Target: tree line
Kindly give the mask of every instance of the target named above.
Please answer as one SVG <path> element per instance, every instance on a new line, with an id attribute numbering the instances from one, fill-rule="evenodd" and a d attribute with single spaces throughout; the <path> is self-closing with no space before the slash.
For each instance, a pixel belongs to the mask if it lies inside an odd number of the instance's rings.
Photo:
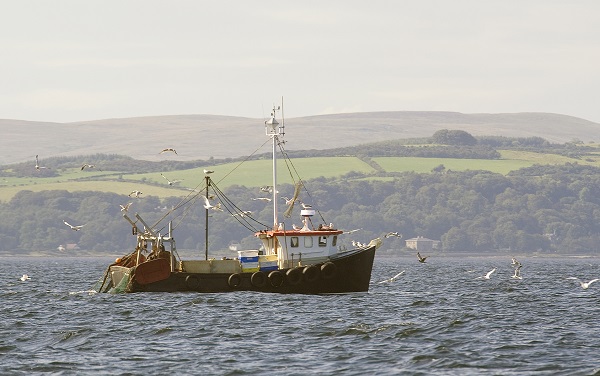
<path id="1" fill-rule="evenodd" d="M 334 223 L 335 227 L 345 230 L 361 229 L 351 235 L 358 241 L 367 241 L 393 230 L 404 234 L 404 239 L 419 236 L 441 241 L 441 252 L 490 252 L 597 253 L 600 242 L 600 168 L 571 163 L 558 166 L 537 165 L 512 172 L 506 176 L 486 171 L 449 172 L 442 169 L 429 173 L 407 172 L 373 176 L 353 172 L 334 179 L 319 178 L 304 182 L 308 190 L 301 193 L 303 200 L 319 210 L 313 222 Z M 205 211 L 200 197 L 173 197 L 161 200 L 152 196 L 141 199 L 106 192 L 72 192 L 56 190 L 42 192 L 20 191 L 10 202 L 0 204 L 0 253 L 26 253 L 34 251 L 55 251 L 59 245 L 76 244 L 81 250 L 111 253 L 123 253 L 135 246 L 130 224 L 122 218 L 121 206 L 133 201 L 129 216 L 139 213 L 148 224 L 158 222 L 157 231 L 167 232 L 166 221 L 171 219 L 178 248 L 202 251 L 205 243 L 204 232 Z M 262 193 L 257 187 L 232 186 L 222 191 L 243 210 L 248 210 L 257 221 L 251 229 L 239 225 L 238 218 L 225 211 L 210 214 L 209 244 L 211 249 L 225 249 L 233 242 L 255 249 L 260 245 L 251 233 L 265 224 L 271 225 L 272 207 L 264 201 L 252 200 Z M 288 228 L 300 223 L 299 209 L 289 218 L 280 218 Z M 402 239 L 387 239 L 383 248 L 400 249 L 405 245 Z M 295 187 L 283 184 L 279 189 L 281 196 L 292 196 Z M 73 231 L 64 224 L 63 220 L 75 225 L 86 225 L 79 231 Z"/>

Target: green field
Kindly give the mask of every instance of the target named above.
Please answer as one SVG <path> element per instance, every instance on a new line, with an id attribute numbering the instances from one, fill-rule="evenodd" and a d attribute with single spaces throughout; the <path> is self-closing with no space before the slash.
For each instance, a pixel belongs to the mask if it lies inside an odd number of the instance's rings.
<path id="1" fill-rule="evenodd" d="M 42 178 L 3 178 L 0 184 L 0 201 L 7 202 L 19 191 L 26 190 L 37 192 L 46 190 L 89 191 L 103 191 L 126 195 L 135 190 L 141 190 L 145 196 L 157 196 L 162 198 L 172 196 L 185 196 L 194 188 L 202 187 L 204 182 L 204 168 L 163 172 L 170 181 L 181 180 L 170 187 L 159 172 L 134 174 L 115 171 L 82 171 L 78 168 L 61 170 L 60 177 Z M 505 150 L 501 151 L 502 159 L 496 160 L 438 158 L 390 157 L 378 157 L 372 159 L 387 172 L 397 172 L 414 171 L 420 173 L 427 173 L 442 163 L 447 170 L 461 171 L 468 170 L 487 170 L 498 173 L 506 174 L 511 171 L 537 164 L 564 164 L 568 162 L 593 165 L 600 167 L 600 155 L 580 160 L 557 155 Z M 330 178 L 343 175 L 352 171 L 368 174 L 377 172 L 373 167 L 356 157 L 324 157 L 320 158 L 300 158 L 292 160 L 294 166 L 286 165 L 283 160 L 278 160 L 278 183 L 292 183 L 291 176 L 287 169 L 295 170 L 304 180 L 320 177 Z M 222 189 L 232 185 L 240 185 L 255 187 L 272 184 L 271 160 L 256 160 L 243 163 L 230 163 L 206 168 L 216 171 L 211 176 L 214 182 Z M 388 179 L 385 177 L 373 177 L 373 179 Z"/>
<path id="2" fill-rule="evenodd" d="M 387 157 L 373 158 L 373 160 L 381 166 L 386 172 L 397 172 L 414 171 L 420 173 L 424 173 L 431 172 L 433 168 L 443 164 L 446 170 L 462 171 L 469 170 L 487 170 L 498 173 L 504 174 L 517 169 L 531 166 L 533 163 L 527 161 L 517 160 L 503 160 L 457 159 L 448 158 L 446 159 L 422 158 L 415 158 L 409 157 L 405 158 Z"/>
<path id="3" fill-rule="evenodd" d="M 153 173 L 133 174 L 114 172 L 102 172 L 94 171 L 87 174 L 76 171 L 77 169 L 67 170 L 58 177 L 44 178 L 4 178 L 0 186 L 0 201 L 7 202 L 18 192 L 22 190 L 30 190 L 36 192 L 47 190 L 87 191 L 90 190 L 112 192 L 119 194 L 128 194 L 134 190 L 141 190 L 145 196 L 154 195 L 162 198 L 173 196 L 185 196 L 193 189 L 204 186 L 204 167 L 192 169 L 175 171 L 167 171 L 163 173 L 170 181 L 181 180 L 170 187 L 159 172 Z M 232 163 L 215 166 L 205 167 L 215 171 L 211 176 L 212 180 L 222 189 L 232 185 L 261 186 L 272 184 L 272 160 L 256 160 L 243 163 Z M 371 166 L 355 157 L 330 157 L 326 158 L 303 158 L 293 160 L 289 169 L 295 170 L 304 180 L 320 177 L 333 177 L 342 175 L 350 171 L 355 171 L 363 173 L 371 173 L 375 171 Z M 288 167 L 283 160 L 278 160 L 278 183 L 292 183 L 291 175 L 288 171 Z M 92 177 L 96 180 L 88 180 Z"/>
<path id="4" fill-rule="evenodd" d="M 554 165 L 570 163 L 575 163 L 592 165 L 600 167 L 600 156 L 589 158 L 592 161 L 576 159 L 554 154 L 545 154 L 530 152 L 506 150 L 500 150 L 501 155 L 501 159 L 497 160 L 470 159 L 438 158 L 389 157 L 384 157 L 372 158 L 387 172 L 397 172 L 414 171 L 420 173 L 425 173 L 430 172 L 442 163 L 447 170 L 461 171 L 472 170 L 486 170 L 497 173 L 506 174 L 511 171 L 537 164 L 550 164 Z"/>
<path id="5" fill-rule="evenodd" d="M 341 175 L 349 171 L 357 171 L 363 173 L 370 173 L 375 171 L 372 167 L 355 157 L 330 157 L 326 158 L 302 158 L 292 160 L 293 166 L 287 166 L 283 160 L 278 160 L 278 174 L 277 178 L 279 183 L 292 183 L 291 175 L 299 175 L 305 180 L 320 177 L 333 177 Z M 256 160 L 243 163 L 232 163 L 215 166 L 210 166 L 205 168 L 215 171 L 211 176 L 212 180 L 221 188 L 233 185 L 256 186 L 262 186 L 272 184 L 272 160 Z M 176 185 L 187 188 L 196 188 L 204 185 L 204 167 L 194 169 L 164 172 L 164 176 L 171 180 L 182 180 Z M 166 181 L 159 173 L 148 173 L 146 174 L 123 174 L 123 179 L 132 180 L 138 180 L 165 185 Z M 294 170 L 298 173 L 289 174 L 288 169 Z"/>

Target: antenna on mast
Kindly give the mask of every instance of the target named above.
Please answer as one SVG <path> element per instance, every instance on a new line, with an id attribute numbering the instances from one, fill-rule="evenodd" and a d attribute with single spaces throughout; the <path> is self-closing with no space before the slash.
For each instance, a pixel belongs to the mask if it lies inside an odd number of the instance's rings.
<path id="1" fill-rule="evenodd" d="M 271 115 L 271 118 L 267 121 L 265 121 L 265 127 L 266 135 L 272 139 L 273 181 L 273 196 L 272 200 L 273 204 L 273 228 L 276 229 L 279 227 L 278 219 L 277 188 L 277 165 L 276 148 L 280 143 L 279 137 L 284 137 L 284 126 L 276 120 L 276 112 L 283 107 L 274 105 Z"/>
<path id="2" fill-rule="evenodd" d="M 270 119 L 267 121 L 265 121 L 266 135 L 271 136 L 279 136 L 282 128 L 278 126 L 280 124 L 276 119 L 276 111 L 281 109 L 280 105 L 276 107 L 274 104 Z"/>
<path id="3" fill-rule="evenodd" d="M 283 95 L 281 98 L 281 111 L 282 121 L 279 133 L 282 136 L 286 135 L 285 134 L 285 121 L 283 105 Z"/>

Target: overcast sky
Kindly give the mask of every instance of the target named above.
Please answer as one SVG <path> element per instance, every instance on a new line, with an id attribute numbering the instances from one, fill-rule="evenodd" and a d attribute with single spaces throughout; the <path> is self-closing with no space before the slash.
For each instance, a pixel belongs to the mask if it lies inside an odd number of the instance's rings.
<path id="1" fill-rule="evenodd" d="M 471 0 L 357 1 L 339 0 L 295 1 L 103 0 L 0 0 L 0 118 L 60 122 L 157 115 L 208 114 L 261 118 L 267 116 L 272 105 L 284 96 L 286 117 L 293 117 L 348 112 L 383 111 L 454 111 L 466 113 L 539 112 L 560 113 L 600 122 L 600 1 L 554 0 Z"/>

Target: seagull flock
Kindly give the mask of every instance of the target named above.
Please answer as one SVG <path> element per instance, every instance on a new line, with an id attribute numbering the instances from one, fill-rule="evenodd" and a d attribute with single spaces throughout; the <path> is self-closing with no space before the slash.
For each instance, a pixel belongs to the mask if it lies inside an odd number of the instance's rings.
<path id="1" fill-rule="evenodd" d="M 516 258 L 512 257 L 511 264 L 514 268 L 514 272 L 511 278 L 520 280 L 522 279 L 521 272 L 522 264 Z M 569 277 L 566 279 L 577 281 L 583 289 L 588 289 L 593 283 L 600 281 L 599 277 L 586 282 L 576 277 Z M 204 208 L 208 210 L 223 211 L 220 202 L 214 205 L 210 202 L 209 197 L 203 196 L 205 204 Z M 291 199 L 287 197 L 282 197 L 286 205 L 291 206 L 294 202 L 299 201 L 303 209 L 312 209 L 311 205 L 302 202 L 297 199 Z M 497 268 L 494 267 L 484 275 L 477 277 L 476 279 L 490 280 L 492 275 L 496 272 Z M 392 277 L 378 283 L 390 283 L 395 281 L 406 272 L 404 270 Z M 63 219 L 64 224 L 74 231 L 79 231 L 86 225 L 72 225 Z M 49 167 L 40 165 L 39 159 L 39 155 L 36 155 L 34 168 L 37 170 L 49 169 Z M 403 238 L 403 235 L 397 232 L 389 232 L 383 236 L 387 239 L 391 237 Z M 139 198 L 144 193 L 138 190 L 133 190 L 127 195 L 131 197 Z M 252 211 L 241 211 L 231 215 L 243 217 L 252 215 Z M 264 193 L 273 193 L 273 186 L 261 186 L 260 191 Z M 182 180 L 170 180 L 163 173 L 159 174 L 165 179 L 170 186 L 180 182 Z M 94 164 L 85 163 L 81 165 L 80 170 L 97 168 Z M 419 263 L 426 263 L 426 259 L 430 256 L 423 256 L 417 251 L 417 259 Z M 130 202 L 124 205 L 120 205 L 120 210 L 127 213 L 133 202 Z M 173 148 L 168 147 L 161 150 L 159 154 L 170 152 L 176 154 L 178 152 Z M 258 197 L 251 200 L 258 201 L 269 202 L 273 199 L 266 197 Z M 352 245 L 356 247 L 363 247 L 365 244 L 353 240 Z M 20 280 L 24 281 L 31 280 L 27 274 L 23 274 Z M 214 173 L 213 170 L 203 169 L 205 176 Z M 342 232 L 347 234 L 356 232 L 362 229 L 355 229 Z M 301 228 L 293 224 L 293 230 L 300 230 Z"/>
<path id="2" fill-rule="evenodd" d="M 514 272 L 510 279 L 522 280 L 523 278 L 520 271 L 523 265 L 516 258 L 512 257 L 511 265 L 514 269 Z M 594 283 L 600 281 L 600 278 L 597 278 L 590 280 L 587 282 L 576 277 L 568 277 L 567 280 L 571 280 L 576 281 L 580 285 L 582 289 L 588 289 Z M 492 279 L 492 276 L 497 270 L 496 266 L 483 275 L 479 276 L 474 279 L 479 280 L 488 280 Z M 394 282 L 401 276 L 406 272 L 404 270 L 399 273 L 388 279 L 382 280 L 378 284 Z M 424 263 L 428 256 L 422 257 L 418 251 L 417 254 L 417 259 L 419 263 Z"/>
<path id="3" fill-rule="evenodd" d="M 209 201 L 215 198 L 211 196 L 207 197 L 203 195 L 204 201 L 204 207 L 208 210 L 219 211 L 223 211 L 221 203 L 213 204 Z M 161 177 L 166 181 L 169 186 L 173 186 L 182 181 L 181 179 L 177 180 L 172 180 L 160 172 Z M 252 211 L 248 210 L 240 210 L 240 211 L 232 214 L 232 216 L 246 217 L 252 215 Z M 127 196 L 139 199 L 142 198 L 143 192 L 137 189 L 131 191 Z M 40 164 L 39 155 L 35 155 L 35 169 L 38 170 L 49 169 L 49 167 L 43 166 Z M 71 229 L 75 231 L 79 231 L 86 225 L 72 225 L 65 220 L 62 222 Z M 78 168 L 82 171 L 88 169 L 97 169 L 100 171 L 94 164 L 84 163 Z M 172 153 L 176 155 L 178 154 L 175 148 L 169 147 L 162 149 L 158 154 Z M 127 213 L 133 202 L 119 205 L 121 213 Z M 263 186 L 259 188 L 261 193 L 273 193 L 273 186 Z M 268 197 L 258 197 L 251 200 L 260 201 L 267 203 L 273 200 Z M 214 173 L 215 170 L 203 169 L 203 173 L 207 176 Z M 286 202 L 287 205 L 292 205 L 297 200 L 292 200 L 288 198 L 283 198 Z M 303 209 L 310 209 L 311 205 L 301 202 L 300 203 Z"/>

